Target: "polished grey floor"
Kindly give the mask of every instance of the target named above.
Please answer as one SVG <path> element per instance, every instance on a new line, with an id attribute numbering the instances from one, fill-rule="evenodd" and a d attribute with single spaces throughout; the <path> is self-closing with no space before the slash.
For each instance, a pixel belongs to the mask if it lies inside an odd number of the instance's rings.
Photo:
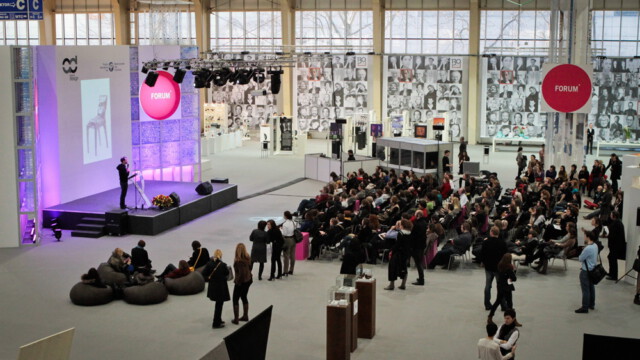
<path id="1" fill-rule="evenodd" d="M 224 317 L 229 325 L 220 331 L 210 329 L 213 305 L 203 294 L 185 297 L 171 296 L 166 303 L 142 308 L 117 301 L 104 306 L 89 308 L 75 306 L 69 301 L 68 292 L 85 270 L 106 260 L 115 247 L 132 248 L 141 236 L 107 237 L 96 239 L 70 238 L 67 232 L 59 244 L 48 233 L 40 246 L 0 250 L 0 359 L 15 359 L 19 346 L 67 328 L 76 327 L 72 359 L 111 359 L 118 353 L 129 358 L 148 359 L 198 359 L 236 328 L 229 322 L 232 313 L 230 303 L 225 304 Z M 466 263 L 451 271 L 437 269 L 427 273 L 425 287 L 409 286 L 406 291 L 384 291 L 386 266 L 376 266 L 378 306 L 377 333 L 373 340 L 360 340 L 353 359 L 477 359 L 475 344 L 484 334 L 486 315 L 483 305 L 484 271 L 475 265 Z M 520 359 L 581 359 L 582 333 L 640 338 L 640 307 L 631 302 L 635 287 L 628 284 L 605 281 L 597 287 L 596 310 L 586 315 L 572 313 L 580 304 L 577 262 L 570 260 L 566 272 L 560 263 L 556 263 L 545 276 L 520 267 L 514 301 L 522 327 L 518 351 Z M 297 263 L 294 276 L 276 282 L 254 281 L 249 295 L 253 314 L 273 303 L 274 309 L 268 352 L 268 359 L 325 359 L 325 304 L 327 292 L 339 271 L 339 262 L 304 261 Z M 248 241 L 248 236 L 259 219 L 280 217 L 284 209 L 295 209 L 300 199 L 314 196 L 323 184 L 308 180 L 286 188 L 242 201 L 155 237 L 144 237 L 155 268 L 163 268 L 168 262 L 176 263 L 189 255 L 191 240 L 200 240 L 210 251 L 218 247 L 225 253 L 224 260 L 231 261 L 235 244 Z M 261 160 L 257 142 L 248 142 L 245 147 L 212 156 L 213 169 L 204 176 L 225 176 L 238 185 L 240 196 L 252 194 L 303 176 L 303 160 L 301 156 L 273 156 Z M 482 167 L 497 171 L 507 187 L 515 175 L 514 152 L 491 153 L 490 164 Z M 481 147 L 471 147 L 471 159 L 480 158 Z M 309 147 L 323 151 L 327 146 L 320 142 Z"/>

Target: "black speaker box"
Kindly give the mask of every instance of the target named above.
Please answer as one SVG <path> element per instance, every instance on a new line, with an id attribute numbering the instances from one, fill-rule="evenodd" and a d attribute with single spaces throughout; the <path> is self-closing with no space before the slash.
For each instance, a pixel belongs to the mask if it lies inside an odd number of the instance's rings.
<path id="1" fill-rule="evenodd" d="M 215 177 L 217 178 L 213 178 L 209 181 L 212 183 L 223 183 L 227 184 L 229 183 L 229 179 L 227 178 L 221 178 Z"/>
<path id="2" fill-rule="evenodd" d="M 196 192 L 200 195 L 207 195 L 211 194 L 213 190 L 213 186 L 208 182 L 202 182 L 195 188 Z"/>
<path id="3" fill-rule="evenodd" d="M 126 226 L 118 224 L 113 224 L 109 225 L 108 223 L 105 228 L 107 234 L 108 234 L 112 236 L 121 236 L 126 235 Z"/>
<path id="4" fill-rule="evenodd" d="M 126 221 L 128 217 L 128 210 L 124 209 L 122 210 L 116 210 L 110 211 L 105 213 L 105 220 L 107 225 L 119 225 L 123 223 L 127 224 L 126 223 Z"/>
<path id="5" fill-rule="evenodd" d="M 174 192 L 172 192 L 169 196 L 173 201 L 173 205 L 174 207 L 178 207 L 180 204 L 180 198 L 178 194 Z"/>
<path id="6" fill-rule="evenodd" d="M 490 150 L 489 146 L 484 146 L 484 155 L 489 155 L 490 151 Z"/>

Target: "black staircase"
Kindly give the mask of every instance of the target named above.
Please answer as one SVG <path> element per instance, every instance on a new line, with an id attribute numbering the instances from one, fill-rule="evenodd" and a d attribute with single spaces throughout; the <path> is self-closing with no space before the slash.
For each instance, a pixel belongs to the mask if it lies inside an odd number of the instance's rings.
<path id="1" fill-rule="evenodd" d="M 90 216 L 82 218 L 80 222 L 76 226 L 75 230 L 71 231 L 71 236 L 75 237 L 98 238 L 102 237 L 105 233 L 105 229 L 106 223 L 105 215 L 101 214 L 95 214 Z"/>

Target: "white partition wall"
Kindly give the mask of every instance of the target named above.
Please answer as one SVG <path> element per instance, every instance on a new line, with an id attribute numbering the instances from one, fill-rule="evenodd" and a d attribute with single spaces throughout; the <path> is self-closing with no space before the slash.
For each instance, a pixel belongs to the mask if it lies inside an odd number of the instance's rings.
<path id="1" fill-rule="evenodd" d="M 640 245 L 640 226 L 636 226 L 637 222 L 638 209 L 640 206 L 640 155 L 625 155 L 622 160 L 623 162 L 623 168 L 620 188 L 624 191 L 624 200 L 622 221 L 625 227 L 625 232 L 627 244 L 626 254 L 625 273 L 632 267 L 634 260 L 637 256 L 638 248 Z M 628 283 L 635 284 L 635 280 L 627 277 L 625 279 Z"/>

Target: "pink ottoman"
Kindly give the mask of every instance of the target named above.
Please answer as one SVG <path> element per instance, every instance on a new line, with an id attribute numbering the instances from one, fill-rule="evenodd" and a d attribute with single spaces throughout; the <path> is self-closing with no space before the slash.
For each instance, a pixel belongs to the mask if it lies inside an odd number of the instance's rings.
<path id="1" fill-rule="evenodd" d="M 308 258 L 309 254 L 309 233 L 307 232 L 302 232 L 303 238 L 303 239 L 300 243 L 296 244 L 296 260 L 305 260 Z"/>

